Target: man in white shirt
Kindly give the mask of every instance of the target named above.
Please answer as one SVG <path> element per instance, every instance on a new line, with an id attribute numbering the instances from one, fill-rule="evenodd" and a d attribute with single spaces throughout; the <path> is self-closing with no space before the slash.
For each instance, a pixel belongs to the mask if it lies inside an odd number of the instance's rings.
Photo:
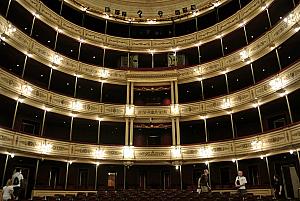
<path id="1" fill-rule="evenodd" d="M 12 181 L 14 186 L 14 190 L 15 200 L 18 200 L 22 198 L 23 188 L 24 188 L 23 183 L 24 178 L 21 172 L 21 169 L 17 168 L 14 172 L 14 174 L 12 176 Z"/>
<path id="2" fill-rule="evenodd" d="M 246 177 L 243 176 L 243 172 L 242 171 L 238 171 L 238 176 L 236 177 L 235 184 L 236 188 L 238 188 L 238 193 L 242 196 L 244 196 L 246 193 L 246 186 L 247 182 Z"/>

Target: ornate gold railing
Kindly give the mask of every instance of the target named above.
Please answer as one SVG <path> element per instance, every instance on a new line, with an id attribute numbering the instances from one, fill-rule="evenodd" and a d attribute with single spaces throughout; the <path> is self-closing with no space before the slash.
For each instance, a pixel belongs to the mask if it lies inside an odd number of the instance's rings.
<path id="1" fill-rule="evenodd" d="M 15 99 L 21 98 L 24 102 L 33 106 L 50 110 L 61 114 L 78 116 L 91 119 L 96 119 L 104 117 L 109 118 L 122 118 L 126 116 L 140 118 L 158 117 L 164 119 L 167 117 L 180 116 L 184 119 L 185 118 L 196 117 L 202 115 L 209 117 L 226 114 L 229 109 L 233 112 L 247 109 L 253 107 L 253 103 L 262 104 L 278 98 L 281 94 L 280 89 L 284 89 L 284 93 L 290 93 L 300 87 L 300 62 L 293 65 L 289 68 L 272 77 L 265 81 L 241 91 L 232 94 L 209 100 L 186 104 L 182 104 L 167 106 L 157 106 L 153 107 L 149 106 L 112 105 L 81 100 L 61 95 L 33 85 L 1 69 L 0 70 L 0 93 Z M 133 107 L 129 113 L 127 113 L 127 107 Z"/>
<path id="2" fill-rule="evenodd" d="M 77 75 L 90 80 L 99 81 L 105 80 L 107 82 L 120 84 L 124 84 L 128 81 L 137 82 L 161 82 L 174 80 L 178 79 L 179 83 L 186 82 L 190 82 L 214 76 L 240 68 L 266 54 L 279 45 L 295 33 L 299 28 L 298 24 L 300 17 L 300 5 L 298 5 L 285 20 L 283 20 L 279 23 L 271 30 L 254 42 L 240 50 L 227 56 L 208 63 L 188 68 L 175 70 L 153 71 L 147 71 L 147 73 L 139 71 L 121 70 L 117 70 L 94 66 L 73 60 L 56 53 L 37 42 L 19 30 L 14 28 L 2 17 L 0 17 L 0 33 L 5 33 L 4 37 L 6 42 L 42 63 L 63 72 L 73 75 Z"/>
<path id="3" fill-rule="evenodd" d="M 176 147 L 134 147 L 112 146 L 108 146 L 73 143 L 47 139 L 23 134 L 4 129 L 0 129 L 0 151 L 8 153 L 14 153 L 46 158 L 56 158 L 59 160 L 71 160 L 81 162 L 109 162 L 116 161 L 118 162 L 131 161 L 135 162 L 152 161 L 164 163 L 167 161 L 183 161 L 187 163 L 191 162 L 210 161 L 238 159 L 256 157 L 269 155 L 295 150 L 300 148 L 300 125 L 298 124 L 257 136 L 245 138 L 205 144 Z M 253 142 L 258 142 L 259 146 L 253 146 Z"/>

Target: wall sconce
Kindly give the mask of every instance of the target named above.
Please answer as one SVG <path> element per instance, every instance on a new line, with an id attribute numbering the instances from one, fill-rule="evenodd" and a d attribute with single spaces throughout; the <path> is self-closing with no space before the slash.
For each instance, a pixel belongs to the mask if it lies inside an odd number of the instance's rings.
<path id="1" fill-rule="evenodd" d="M 77 101 L 73 101 L 72 100 L 71 105 L 72 110 L 82 110 L 83 108 L 83 104 Z"/>
<path id="2" fill-rule="evenodd" d="M 63 59 L 62 57 L 56 54 L 54 55 L 53 55 L 52 59 L 51 59 L 53 63 L 57 65 L 61 64 L 61 63 Z"/>
<path id="3" fill-rule="evenodd" d="M 207 158 L 212 156 L 213 152 L 212 148 L 210 147 L 203 147 L 205 148 L 200 148 L 198 153 L 200 157 Z"/>
<path id="4" fill-rule="evenodd" d="M 125 116 L 134 116 L 135 112 L 135 106 L 133 105 L 126 105 L 125 112 Z"/>
<path id="5" fill-rule="evenodd" d="M 48 154 L 52 152 L 53 145 L 45 142 L 44 144 L 43 142 L 41 143 L 36 147 L 39 153 L 40 152 L 42 154 Z"/>
<path id="6" fill-rule="evenodd" d="M 24 85 L 22 85 L 21 90 L 22 94 L 26 96 L 32 95 L 31 94 L 33 90 L 32 87 L 26 84 Z"/>
<path id="7" fill-rule="evenodd" d="M 253 150 L 261 150 L 263 145 L 262 141 L 257 139 L 251 142 L 251 146 Z"/>
<path id="8" fill-rule="evenodd" d="M 99 148 L 100 149 L 96 149 L 94 152 L 94 154 L 95 158 L 100 159 L 102 159 L 104 157 L 105 153 L 105 151 Z"/>
<path id="9" fill-rule="evenodd" d="M 242 61 L 246 61 L 249 57 L 249 52 L 246 50 L 242 50 L 244 51 L 240 52 L 240 56 Z"/>
<path id="10" fill-rule="evenodd" d="M 282 78 L 278 77 L 270 81 L 269 85 L 271 86 L 272 90 L 278 91 L 279 90 L 283 88 L 285 84 L 285 82 Z"/>
<path id="11" fill-rule="evenodd" d="M 181 158 L 181 148 L 179 147 L 173 146 L 171 151 L 173 159 L 174 158 Z"/>
<path id="12" fill-rule="evenodd" d="M 12 33 L 16 32 L 16 28 L 11 24 L 8 24 L 7 30 L 6 33 L 8 35 L 14 34 Z"/>
<path id="13" fill-rule="evenodd" d="M 223 99 L 222 107 L 223 109 L 227 109 L 231 107 L 231 103 L 229 98 L 224 98 L 226 99 Z"/>
<path id="14" fill-rule="evenodd" d="M 107 70 L 103 68 L 101 70 L 100 68 L 99 75 L 100 77 L 106 79 L 109 77 L 109 73 L 108 70 Z"/>
<path id="15" fill-rule="evenodd" d="M 124 159 L 133 159 L 134 157 L 134 147 L 132 146 L 125 146 L 123 149 L 123 155 Z"/>
<path id="16" fill-rule="evenodd" d="M 179 115 L 180 113 L 180 111 L 179 104 L 172 104 L 171 107 L 171 114 L 174 115 Z"/>

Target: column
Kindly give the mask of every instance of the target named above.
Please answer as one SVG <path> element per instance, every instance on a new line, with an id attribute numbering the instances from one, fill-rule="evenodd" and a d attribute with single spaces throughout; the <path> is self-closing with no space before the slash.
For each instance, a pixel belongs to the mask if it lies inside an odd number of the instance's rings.
<path id="1" fill-rule="evenodd" d="M 97 190 L 98 176 L 98 170 L 99 164 L 97 164 L 99 163 L 95 164 L 95 181 L 94 190 Z"/>
<path id="2" fill-rule="evenodd" d="M 130 95 L 131 95 L 130 104 L 133 105 L 134 99 L 134 84 L 135 83 L 131 82 L 131 88 L 130 92 L 131 90 Z"/>
<path id="3" fill-rule="evenodd" d="M 129 119 L 127 118 L 125 118 L 125 146 L 128 146 L 129 142 Z"/>
<path id="4" fill-rule="evenodd" d="M 123 188 L 125 191 L 126 187 L 126 167 L 124 164 L 123 173 L 123 181 L 124 179 L 123 184 Z"/>
<path id="5" fill-rule="evenodd" d="M 290 120 L 292 124 L 293 122 L 293 118 L 290 106 L 288 97 L 286 94 L 285 97 L 288 109 Z"/>
<path id="6" fill-rule="evenodd" d="M 265 157 L 267 169 L 269 182 L 270 186 L 271 189 L 272 187 L 272 181 L 270 173 L 269 162 L 268 161 L 268 157 L 267 156 Z"/>
<path id="7" fill-rule="evenodd" d="M 203 119 L 204 121 L 205 132 L 206 142 L 208 142 L 208 133 L 207 126 L 207 122 L 206 118 Z"/>
<path id="8" fill-rule="evenodd" d="M 175 100 L 174 95 L 174 83 L 175 82 L 171 81 L 171 104 L 174 104 L 174 98 Z"/>
<path id="9" fill-rule="evenodd" d="M 230 115 L 231 123 L 232 130 L 233 140 L 236 136 L 234 127 L 233 116 L 232 112 L 230 112 Z"/>
<path id="10" fill-rule="evenodd" d="M 71 163 L 67 162 L 66 172 L 65 181 L 65 187 L 64 187 L 66 191 L 68 182 L 69 166 L 70 164 Z"/>
<path id="11" fill-rule="evenodd" d="M 98 124 L 97 137 L 97 144 L 100 144 L 100 140 L 101 130 L 101 120 L 98 120 Z"/>
<path id="12" fill-rule="evenodd" d="M 260 107 L 258 104 L 257 106 L 259 117 L 261 129 L 261 132 L 264 132 L 263 124 L 262 119 L 260 108 Z"/>
<path id="13" fill-rule="evenodd" d="M 179 165 L 180 179 L 180 189 L 183 190 L 183 186 L 182 175 L 182 165 Z"/>
<path id="14" fill-rule="evenodd" d="M 7 153 L 5 163 L 3 171 L 2 184 L 2 186 L 5 186 L 5 177 L 7 166 L 8 161 L 9 157 L 9 156 Z"/>
<path id="15" fill-rule="evenodd" d="M 177 145 L 180 145 L 180 128 L 179 121 L 179 117 L 177 117 L 176 120 L 176 133 L 177 133 L 176 137 L 176 141 Z"/>
<path id="16" fill-rule="evenodd" d="M 126 100 L 126 104 L 129 104 L 130 102 L 130 82 L 127 82 L 127 89 Z"/>
<path id="17" fill-rule="evenodd" d="M 43 115 L 43 117 L 41 129 L 40 136 L 42 136 L 44 132 L 45 119 L 47 111 L 45 108 Z"/>
<path id="18" fill-rule="evenodd" d="M 33 189 L 36 189 L 37 178 L 38 174 L 39 166 L 39 159 L 37 159 L 36 168 L 35 174 L 34 185 Z"/>
<path id="19" fill-rule="evenodd" d="M 74 118 L 72 115 L 71 120 L 70 128 L 69 137 L 69 141 L 72 141 L 72 136 L 73 126 L 73 122 Z"/>
<path id="20" fill-rule="evenodd" d="M 133 146 L 133 118 L 130 118 L 130 146 Z"/>
<path id="21" fill-rule="evenodd" d="M 15 126 L 15 122 L 18 108 L 20 100 L 19 102 L 19 98 L 16 103 L 14 114 L 13 119 L 12 126 L 12 128 L 13 130 Z"/>
<path id="22" fill-rule="evenodd" d="M 171 119 L 172 123 L 172 145 L 175 146 L 176 144 L 176 134 L 175 119 L 173 118 Z"/>
<path id="23" fill-rule="evenodd" d="M 175 92 L 175 104 L 178 104 L 179 100 L 178 102 L 178 81 L 174 81 L 175 88 L 174 86 Z"/>

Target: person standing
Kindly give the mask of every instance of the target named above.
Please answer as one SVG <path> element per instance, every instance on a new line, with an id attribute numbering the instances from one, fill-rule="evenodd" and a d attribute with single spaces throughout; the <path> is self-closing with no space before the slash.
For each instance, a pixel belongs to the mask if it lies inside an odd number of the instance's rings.
<path id="1" fill-rule="evenodd" d="M 280 179 L 278 175 L 274 175 L 273 180 L 272 186 L 274 195 L 275 198 L 278 199 L 282 197 L 282 184 Z"/>
<path id="2" fill-rule="evenodd" d="M 247 193 L 246 191 L 246 187 L 247 181 L 245 176 L 243 176 L 243 171 L 238 171 L 238 176 L 236 177 L 235 184 L 236 188 L 238 189 L 238 193 L 242 196 L 243 196 Z"/>
<path id="3" fill-rule="evenodd" d="M 5 201 L 12 200 L 13 196 L 14 186 L 13 188 L 12 180 L 10 179 L 8 179 L 6 186 L 3 187 L 2 196 L 3 201 Z"/>
<path id="4" fill-rule="evenodd" d="M 14 192 L 15 200 L 19 200 L 23 198 L 24 178 L 23 176 L 20 168 L 16 168 L 13 175 L 12 176 L 12 180 L 14 187 Z"/>
<path id="5" fill-rule="evenodd" d="M 198 193 L 206 193 L 210 191 L 211 189 L 211 187 L 209 185 L 209 173 L 208 169 L 205 169 L 203 173 L 199 179 L 198 180 L 198 189 L 201 191 Z"/>

